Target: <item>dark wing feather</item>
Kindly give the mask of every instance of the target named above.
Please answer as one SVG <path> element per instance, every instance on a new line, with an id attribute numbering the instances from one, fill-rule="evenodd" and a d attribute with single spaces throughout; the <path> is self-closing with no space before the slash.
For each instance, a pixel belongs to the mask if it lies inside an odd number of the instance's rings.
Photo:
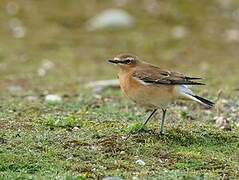
<path id="1" fill-rule="evenodd" d="M 156 84 L 175 85 L 205 85 L 203 84 L 204 83 L 192 81 L 202 79 L 197 77 L 192 77 L 186 76 L 180 73 L 163 70 L 157 67 L 149 65 L 144 65 L 146 66 L 141 66 L 140 68 L 136 68 L 136 69 L 133 73 L 133 77 L 143 81 L 146 83 Z"/>

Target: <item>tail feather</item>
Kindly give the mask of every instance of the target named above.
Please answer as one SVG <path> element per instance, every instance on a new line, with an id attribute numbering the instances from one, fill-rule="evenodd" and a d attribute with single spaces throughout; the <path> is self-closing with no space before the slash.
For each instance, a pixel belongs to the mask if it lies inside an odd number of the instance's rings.
<path id="1" fill-rule="evenodd" d="M 194 97 L 198 100 L 199 100 L 201 104 L 205 105 L 210 108 L 212 108 L 214 105 L 214 103 L 206 99 L 196 95 L 193 95 L 193 97 Z"/>
<path id="2" fill-rule="evenodd" d="M 208 108 L 212 108 L 214 104 L 214 103 L 206 99 L 196 95 L 189 89 L 187 85 L 180 85 L 179 87 L 179 91 L 182 96 L 188 98 L 197 102 L 203 105 Z"/>

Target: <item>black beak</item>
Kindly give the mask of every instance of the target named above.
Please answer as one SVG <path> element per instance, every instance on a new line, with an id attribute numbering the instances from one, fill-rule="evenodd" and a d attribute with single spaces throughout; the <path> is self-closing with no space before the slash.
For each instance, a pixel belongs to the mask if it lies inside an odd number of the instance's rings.
<path id="1" fill-rule="evenodd" d="M 120 63 L 120 61 L 111 59 L 109 60 L 108 61 L 108 62 L 116 64 Z"/>

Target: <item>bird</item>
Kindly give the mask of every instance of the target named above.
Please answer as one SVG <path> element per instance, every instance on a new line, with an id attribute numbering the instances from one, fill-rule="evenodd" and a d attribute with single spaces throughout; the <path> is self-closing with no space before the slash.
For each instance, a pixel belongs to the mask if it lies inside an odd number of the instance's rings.
<path id="1" fill-rule="evenodd" d="M 197 77 L 193 77 L 185 75 L 181 73 L 162 69 L 154 65 L 142 61 L 135 55 L 127 53 L 122 53 L 112 58 L 107 61 L 119 67 L 119 71 L 118 75 L 120 87 L 124 94 L 131 100 L 137 104 L 148 108 L 153 110 L 144 123 L 142 129 L 149 121 L 157 111 L 158 109 L 162 109 L 162 117 L 160 125 L 160 134 L 163 134 L 164 123 L 168 106 L 172 103 L 178 99 L 187 99 L 195 101 L 200 104 L 208 108 L 213 108 L 214 103 L 208 100 L 193 93 L 193 92 L 189 87 L 189 85 L 205 85 L 204 83 L 198 82 L 203 78 Z"/>

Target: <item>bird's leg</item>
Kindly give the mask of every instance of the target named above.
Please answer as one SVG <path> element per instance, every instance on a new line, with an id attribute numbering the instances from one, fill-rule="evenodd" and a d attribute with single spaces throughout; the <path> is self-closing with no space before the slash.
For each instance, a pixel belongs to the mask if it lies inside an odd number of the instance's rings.
<path id="1" fill-rule="evenodd" d="M 156 113 L 157 109 L 154 109 L 152 112 L 143 125 L 142 129 L 144 126 L 145 126 L 155 113 Z"/>
<path id="2" fill-rule="evenodd" d="M 148 122 L 153 116 L 156 112 L 158 110 L 156 109 L 155 108 L 146 120 L 142 126 L 138 131 L 138 132 L 142 131 L 145 126 Z"/>
<path id="3" fill-rule="evenodd" d="M 160 134 L 162 135 L 163 134 L 163 130 L 165 118 L 167 109 L 164 109 L 162 108 L 163 113 L 162 116 L 160 128 Z"/>
<path id="4" fill-rule="evenodd" d="M 154 109 L 150 115 L 146 120 L 143 125 L 137 132 L 140 132 L 148 122 L 156 112 L 157 110 L 158 109 Z M 126 140 L 130 137 L 131 133 L 131 132 L 126 136 L 125 140 Z"/>

